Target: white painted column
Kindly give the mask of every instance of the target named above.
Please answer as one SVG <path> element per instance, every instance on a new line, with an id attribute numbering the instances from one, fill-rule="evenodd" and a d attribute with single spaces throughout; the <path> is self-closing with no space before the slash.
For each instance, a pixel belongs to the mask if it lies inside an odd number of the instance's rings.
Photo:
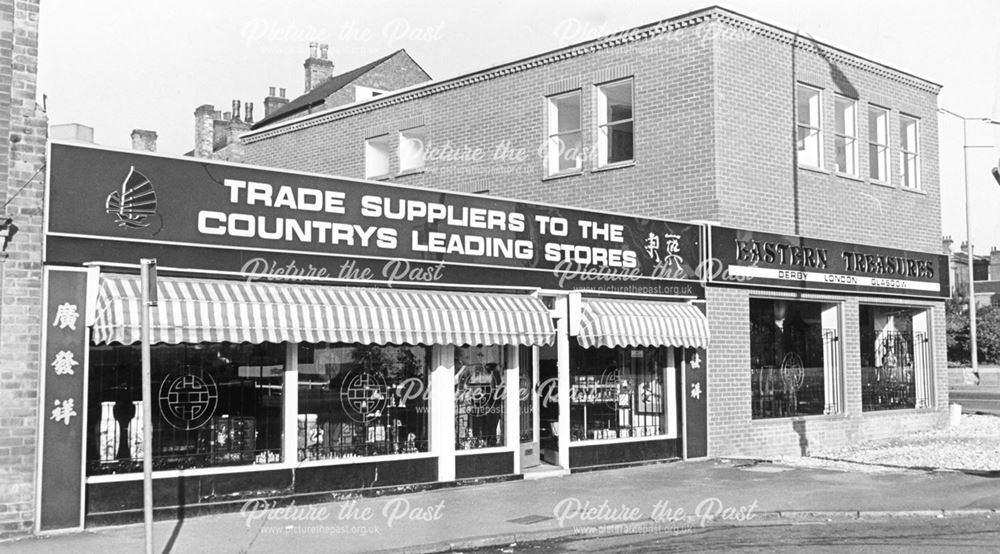
<path id="1" fill-rule="evenodd" d="M 454 346 L 448 345 L 433 346 L 432 369 L 429 381 L 430 398 L 428 403 L 429 415 L 429 431 L 430 451 L 438 457 L 438 481 L 455 481 L 455 385 Z"/>
<path id="2" fill-rule="evenodd" d="M 286 342 L 285 369 L 282 393 L 283 399 L 283 427 L 284 431 L 282 443 L 282 461 L 286 463 L 298 463 L 298 457 L 298 343 Z"/>
<path id="3" fill-rule="evenodd" d="M 555 310 L 559 318 L 555 321 L 556 327 L 557 362 L 558 372 L 558 403 L 559 407 L 558 436 L 558 453 L 559 463 L 564 469 L 569 469 L 570 421 L 570 354 L 568 330 L 568 302 L 566 297 L 556 298 Z"/>
<path id="4" fill-rule="evenodd" d="M 506 359 L 510 361 L 505 372 L 505 446 L 514 451 L 514 474 L 519 474 L 521 470 L 520 439 L 520 381 L 519 354 L 517 346 L 504 346 Z"/>

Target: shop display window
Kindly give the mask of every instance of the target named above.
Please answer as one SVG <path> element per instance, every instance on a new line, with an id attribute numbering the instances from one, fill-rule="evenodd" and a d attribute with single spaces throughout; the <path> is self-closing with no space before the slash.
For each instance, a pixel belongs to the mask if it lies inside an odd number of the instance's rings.
<path id="1" fill-rule="evenodd" d="M 428 376 L 431 348 L 421 346 L 384 346 L 318 343 L 298 345 L 298 460 L 344 459 L 369 456 L 426 452 L 428 445 Z"/>
<path id="2" fill-rule="evenodd" d="M 752 298 L 750 302 L 750 344 L 752 400 L 752 415 L 754 419 L 826 414 L 836 412 L 838 404 L 836 366 L 836 345 L 838 338 L 836 306 L 819 303 L 776 299 Z"/>
<path id="3" fill-rule="evenodd" d="M 675 370 L 669 364 L 668 347 L 612 348 L 582 348 L 574 340 L 571 349 L 570 400 L 570 423 L 571 441 L 578 441 L 655 436 L 668 433 L 667 409 L 672 393 L 664 383 L 674 383 L 667 373 Z"/>
<path id="4" fill-rule="evenodd" d="M 505 417 L 507 388 L 504 383 L 505 372 L 509 365 L 504 346 L 477 346 L 475 347 L 459 347 L 455 349 L 455 427 L 456 449 L 464 450 L 500 446 L 505 446 Z"/>
<path id="5" fill-rule="evenodd" d="M 914 408 L 918 406 L 917 392 L 918 384 L 923 377 L 924 362 L 928 359 L 928 340 L 926 330 L 922 328 L 922 322 L 926 320 L 926 310 L 900 307 L 861 305 L 859 309 L 860 355 L 862 378 L 862 411 L 871 411 Z"/>
<path id="6" fill-rule="evenodd" d="M 285 368 L 285 346 L 281 344 L 222 344 L 152 345 L 151 350 L 152 405 L 149 410 L 142 403 L 141 345 L 90 346 L 87 452 L 87 473 L 91 475 L 142 471 L 143 453 L 142 432 L 144 416 L 151 412 L 153 432 L 153 469 L 160 470 L 281 462 L 282 418 L 282 387 Z"/>

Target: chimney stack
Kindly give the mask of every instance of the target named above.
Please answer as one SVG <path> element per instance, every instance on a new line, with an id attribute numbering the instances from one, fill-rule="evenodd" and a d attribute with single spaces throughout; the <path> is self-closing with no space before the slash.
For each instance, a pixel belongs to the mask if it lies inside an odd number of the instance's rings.
<path id="1" fill-rule="evenodd" d="M 964 241 L 961 243 L 960 250 L 963 252 L 968 253 L 969 251 L 969 245 L 968 241 Z"/>
<path id="2" fill-rule="evenodd" d="M 253 102 L 244 101 L 244 105 L 245 115 L 244 120 L 247 125 L 252 125 L 254 121 L 253 120 Z"/>
<path id="3" fill-rule="evenodd" d="M 131 133 L 132 146 L 133 150 L 138 150 L 152 152 L 156 152 L 156 144 L 158 136 L 155 131 L 139 129 L 134 129 Z"/>
<path id="4" fill-rule="evenodd" d="M 281 93 L 276 95 L 275 91 L 275 87 L 269 87 L 269 91 L 268 95 L 264 100 L 264 117 L 267 118 L 277 110 L 288 103 L 288 100 L 285 96 L 285 89 L 281 87 L 280 92 Z"/>
<path id="5" fill-rule="evenodd" d="M 328 50 L 328 44 L 318 44 L 314 42 L 310 44 L 310 57 L 304 62 L 305 76 L 305 88 L 304 92 L 308 93 L 333 75 L 334 64 L 327 58 Z M 317 57 L 317 47 L 320 49 L 319 57 Z"/>
<path id="6" fill-rule="evenodd" d="M 952 252 L 953 239 L 949 236 L 942 236 L 942 252 L 946 255 L 950 255 Z"/>
<path id="7" fill-rule="evenodd" d="M 990 261 L 988 277 L 989 280 L 996 280 L 1000 281 L 1000 249 L 993 247 L 990 253 Z"/>
<path id="8" fill-rule="evenodd" d="M 203 158 L 209 158 L 213 152 L 213 147 L 215 136 L 215 120 L 217 116 L 213 105 L 206 104 L 198 107 L 194 113 L 195 117 L 195 147 L 193 153 L 194 157 Z"/>

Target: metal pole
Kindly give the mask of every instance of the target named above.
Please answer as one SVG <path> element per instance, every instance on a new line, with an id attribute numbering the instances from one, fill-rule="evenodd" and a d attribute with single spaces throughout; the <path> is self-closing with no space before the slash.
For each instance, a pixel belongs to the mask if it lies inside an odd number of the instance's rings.
<path id="1" fill-rule="evenodd" d="M 152 478 L 152 452 L 153 448 L 152 433 L 152 422 L 150 340 L 151 309 L 150 292 L 150 265 L 155 269 L 155 259 L 141 259 L 141 343 L 143 427 L 143 501 L 145 532 L 145 554 L 153 554 L 153 501 Z"/>
<path id="2" fill-rule="evenodd" d="M 966 201 L 966 217 L 968 250 L 967 254 L 969 283 L 968 290 L 970 337 L 970 351 L 971 367 L 974 374 L 978 375 L 978 360 L 975 293 L 974 282 L 974 248 L 972 238 L 971 207 L 970 188 L 968 174 L 968 152 L 969 148 L 967 136 L 967 120 L 963 116 L 962 120 L 963 128 L 963 148 L 964 178 Z"/>

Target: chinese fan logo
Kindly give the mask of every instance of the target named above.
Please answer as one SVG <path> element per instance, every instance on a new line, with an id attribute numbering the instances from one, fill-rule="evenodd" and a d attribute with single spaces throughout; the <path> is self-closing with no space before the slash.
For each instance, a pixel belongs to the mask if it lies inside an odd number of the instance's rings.
<path id="1" fill-rule="evenodd" d="M 132 166 L 120 189 L 110 193 L 106 200 L 106 212 L 115 216 L 117 226 L 131 229 L 135 229 L 148 227 L 147 219 L 156 213 L 157 201 L 155 192 L 149 179 Z"/>

